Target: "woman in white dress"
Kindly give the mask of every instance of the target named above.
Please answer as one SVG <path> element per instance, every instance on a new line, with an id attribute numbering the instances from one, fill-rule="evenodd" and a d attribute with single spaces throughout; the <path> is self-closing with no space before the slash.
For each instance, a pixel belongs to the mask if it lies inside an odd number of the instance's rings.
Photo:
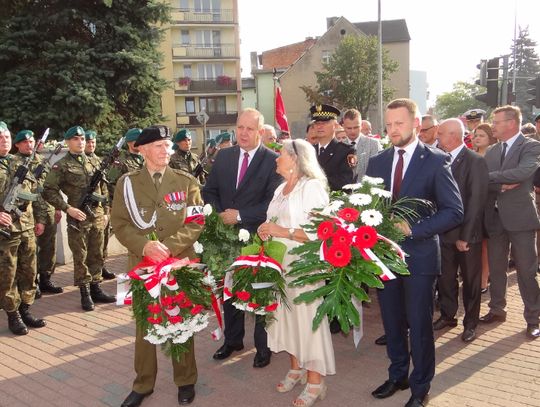
<path id="1" fill-rule="evenodd" d="M 328 322 L 326 317 L 316 330 L 312 331 L 312 321 L 320 302 L 294 304 L 293 301 L 300 293 L 314 289 L 317 285 L 300 287 L 286 287 L 289 308 L 280 305 L 275 313 L 275 319 L 267 327 L 269 348 L 274 352 L 286 351 L 290 356 L 290 369 L 285 377 L 277 386 L 277 392 L 290 392 L 298 382 L 307 383 L 303 391 L 293 402 L 293 406 L 312 406 L 318 398 L 323 399 L 326 395 L 326 386 L 323 380 L 324 375 L 335 374 L 335 359 Z M 325 207 L 329 203 L 327 179 L 318 163 L 313 146 L 304 140 L 288 140 L 283 143 L 281 154 L 277 159 L 277 172 L 286 180 L 276 190 L 267 212 L 267 221 L 258 228 L 258 234 L 264 241 L 270 237 L 285 244 L 287 249 L 282 266 L 286 273 L 290 264 L 297 256 L 289 254 L 289 250 L 310 239 L 316 239 L 316 234 L 308 234 L 301 228 L 310 222 L 310 212 L 315 208 Z"/>

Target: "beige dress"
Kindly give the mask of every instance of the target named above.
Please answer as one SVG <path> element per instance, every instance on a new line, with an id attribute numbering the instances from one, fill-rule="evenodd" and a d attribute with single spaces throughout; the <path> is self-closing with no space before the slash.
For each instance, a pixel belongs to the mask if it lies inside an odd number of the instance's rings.
<path id="1" fill-rule="evenodd" d="M 301 368 L 317 372 L 323 375 L 335 374 L 335 363 L 333 346 L 327 318 L 324 319 L 316 331 L 312 331 L 312 322 L 320 301 L 315 301 L 309 304 L 303 303 L 297 305 L 292 302 L 300 293 L 314 289 L 316 285 L 300 287 L 286 287 L 289 308 L 280 305 L 275 312 L 275 319 L 267 326 L 268 338 L 268 345 L 273 352 L 285 351 L 295 356 Z M 280 185 L 276 190 L 274 197 L 269 206 L 267 214 L 268 219 L 277 218 L 276 224 L 288 228 L 299 228 L 309 222 L 308 215 L 313 208 L 320 208 L 328 205 L 328 195 L 319 181 L 302 178 L 288 195 L 283 196 L 282 192 L 285 184 Z M 298 256 L 289 254 L 289 250 L 300 244 L 287 238 L 274 238 L 274 240 L 282 242 L 287 245 L 288 250 L 282 265 L 286 273 L 290 263 Z M 286 277 L 287 282 L 292 280 Z"/>

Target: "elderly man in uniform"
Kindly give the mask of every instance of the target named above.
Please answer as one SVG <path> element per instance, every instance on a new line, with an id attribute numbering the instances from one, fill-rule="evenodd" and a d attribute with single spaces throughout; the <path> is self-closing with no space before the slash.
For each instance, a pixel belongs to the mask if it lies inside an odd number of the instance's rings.
<path id="1" fill-rule="evenodd" d="M 74 126 L 65 132 L 64 136 L 69 152 L 53 166 L 45 181 L 43 196 L 46 201 L 57 209 L 64 211 L 69 216 L 67 232 L 68 236 L 68 243 L 73 255 L 74 269 L 74 284 L 80 288 L 82 310 L 94 311 L 94 302 L 111 303 L 116 301 L 115 296 L 106 294 L 101 288 L 103 261 L 103 239 L 104 227 L 108 221 L 107 217 L 108 209 L 107 203 L 108 193 L 104 182 L 97 186 L 92 210 L 95 216 L 90 216 L 78 207 L 96 168 L 94 163 L 85 155 L 85 134 L 83 128 L 79 126 Z M 61 191 L 67 196 L 67 202 L 62 198 Z"/>
<path id="2" fill-rule="evenodd" d="M 143 169 L 123 175 L 118 182 L 112 209 L 112 222 L 117 238 L 128 250 L 128 270 L 134 267 L 146 256 L 157 262 L 163 261 L 170 257 L 182 258 L 186 257 L 194 258 L 193 244 L 198 238 L 204 226 L 189 221 L 187 214 L 197 208 L 202 210 L 202 200 L 196 179 L 184 171 L 169 168 L 171 142 L 168 129 L 163 126 L 153 126 L 144 129 L 135 143 L 146 161 Z M 133 390 L 121 405 L 125 407 L 135 407 L 140 405 L 145 397 L 153 393 L 157 372 L 156 346 L 145 340 L 143 328 L 137 324 L 134 367 L 137 375 L 133 385 Z M 174 380 L 178 388 L 178 404 L 189 404 L 194 400 L 197 375 L 193 338 L 188 343 L 191 348 L 189 352 L 183 354 L 179 361 L 172 359 Z M 173 208 L 164 199 L 172 194 L 179 196 L 179 204 Z M 151 240 L 147 237 L 154 232 L 159 240 Z"/>
<path id="3" fill-rule="evenodd" d="M 200 160 L 197 154 L 191 152 L 192 142 L 191 132 L 187 129 L 182 129 L 174 136 L 173 140 L 175 153 L 170 158 L 169 166 L 174 169 L 182 170 L 194 176 L 194 171 L 200 163 Z M 201 186 L 205 181 L 205 175 L 202 171 L 197 178 Z"/>
<path id="4" fill-rule="evenodd" d="M 54 207 L 45 202 L 41 196 L 43 189 L 43 183 L 50 167 L 47 165 L 37 181 L 39 195 L 36 202 L 44 216 L 42 219 L 35 219 L 36 223 L 34 231 L 37 238 L 37 261 L 38 281 L 39 285 L 36 288 L 36 298 L 39 298 L 38 291 L 46 293 L 54 294 L 63 293 L 63 288 L 55 285 L 51 280 L 51 276 L 54 272 L 56 264 L 56 240 L 57 224 L 60 220 L 61 216 L 61 212 L 54 209 Z M 35 140 L 34 133 L 30 130 L 21 130 L 16 136 L 14 140 L 14 144 L 18 151 L 15 156 L 23 160 L 30 156 L 35 146 Z M 30 170 L 33 173 L 43 160 L 42 156 L 36 154 L 33 160 L 30 164 Z"/>
<path id="5" fill-rule="evenodd" d="M 44 206 L 30 204 L 38 197 L 32 193 L 37 191 L 37 184 L 30 173 L 23 182 L 23 192 L 27 195 L 26 199 L 18 199 L 17 206 L 22 212 L 21 216 L 14 219 L 10 213 L 0 211 L 0 226 L 3 236 L 0 240 L 0 304 L 7 314 L 8 318 L 8 328 L 16 335 L 23 335 L 28 334 L 28 327 L 37 328 L 45 326 L 45 321 L 31 315 L 29 308 L 33 304 L 35 296 L 36 256 L 36 246 L 34 230 L 35 225 L 33 209 L 36 209 L 35 218 L 43 228 Z M 9 154 L 11 147 L 11 140 L 10 133 L 4 122 L 0 122 L 0 192 L 0 203 L 4 200 L 9 188 L 11 180 L 22 160 Z"/>

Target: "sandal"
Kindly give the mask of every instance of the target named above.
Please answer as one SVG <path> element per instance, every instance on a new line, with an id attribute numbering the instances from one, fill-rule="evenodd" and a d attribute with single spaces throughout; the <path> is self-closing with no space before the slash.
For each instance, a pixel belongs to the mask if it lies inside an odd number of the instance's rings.
<path id="1" fill-rule="evenodd" d="M 293 406 L 298 407 L 309 407 L 313 405 L 319 397 L 322 401 L 326 397 L 327 387 L 325 383 L 321 382 L 320 384 L 316 384 L 308 383 L 300 395 L 292 402 Z"/>
<path id="2" fill-rule="evenodd" d="M 292 390 L 299 381 L 304 385 L 307 381 L 307 371 L 303 369 L 298 370 L 290 369 L 287 374 L 284 380 L 280 381 L 276 388 L 278 392 L 284 393 Z"/>

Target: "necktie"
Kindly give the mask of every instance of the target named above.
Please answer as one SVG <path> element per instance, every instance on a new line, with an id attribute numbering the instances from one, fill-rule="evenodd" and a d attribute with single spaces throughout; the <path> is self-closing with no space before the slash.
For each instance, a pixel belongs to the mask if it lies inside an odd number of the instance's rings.
<path id="1" fill-rule="evenodd" d="M 502 166 L 505 159 L 506 152 L 507 148 L 507 143 L 505 142 L 503 142 L 503 147 L 500 159 L 500 165 Z"/>
<path id="2" fill-rule="evenodd" d="M 319 150 L 319 155 L 322 155 L 324 153 L 325 149 L 325 147 L 320 147 Z"/>
<path id="3" fill-rule="evenodd" d="M 403 172 L 404 162 L 403 155 L 405 152 L 405 150 L 402 149 L 398 150 L 399 157 L 395 168 L 392 192 L 394 200 L 397 200 L 399 196 L 401 184 L 403 176 Z"/>
<path id="4" fill-rule="evenodd" d="M 247 171 L 248 166 L 249 162 L 249 154 L 246 152 L 244 152 L 244 157 L 241 165 L 240 172 L 238 178 L 237 186 L 240 184 L 244 177 Z"/>
<path id="5" fill-rule="evenodd" d="M 161 180 L 161 173 L 157 172 L 153 174 L 153 179 L 156 190 L 158 190 L 160 186 Z"/>
<path id="6" fill-rule="evenodd" d="M 352 147 L 355 147 L 356 143 L 356 141 L 352 141 L 351 144 Z"/>

